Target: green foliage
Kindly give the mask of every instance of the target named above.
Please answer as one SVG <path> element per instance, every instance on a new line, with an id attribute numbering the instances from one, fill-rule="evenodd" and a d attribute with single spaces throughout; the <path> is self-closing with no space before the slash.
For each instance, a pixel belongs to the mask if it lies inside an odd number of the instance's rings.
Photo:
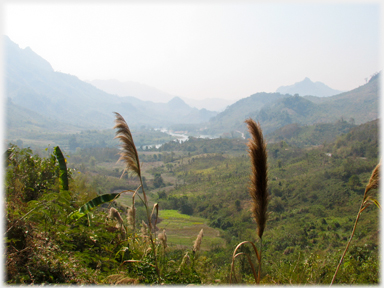
<path id="1" fill-rule="evenodd" d="M 122 194 L 116 202 L 102 201 L 95 203 L 99 209 L 83 209 L 87 215 L 69 223 L 67 215 L 79 213 L 83 205 L 104 194 L 110 195 L 128 189 L 134 190 L 140 185 L 137 179 L 125 176 L 119 180 L 123 167 L 115 165 L 117 148 L 78 149 L 67 158 L 68 190 L 60 189 L 60 166 L 53 151 L 46 151 L 46 158 L 33 154 L 32 150 L 11 145 L 6 154 L 5 188 L 6 234 L 6 272 L 8 284 L 37 284 L 46 283 L 97 284 L 135 283 L 158 284 L 200 284 L 229 283 L 230 260 L 233 250 L 239 242 L 254 237 L 256 225 L 249 212 L 248 176 L 250 168 L 244 139 L 205 139 L 192 138 L 184 143 L 171 142 L 159 149 L 150 149 L 139 153 L 147 159 L 143 172 L 149 187 L 153 189 L 156 172 L 167 186 L 146 193 L 151 207 L 156 200 L 160 208 L 157 226 L 160 230 L 153 233 L 161 276 L 159 281 L 155 267 L 153 249 L 141 230 L 141 221 L 148 219 L 146 210 L 141 201 L 136 201 L 136 229 L 134 234 L 124 214 L 132 202 L 132 195 Z M 263 241 L 263 266 L 261 284 L 329 284 L 340 256 L 352 229 L 355 215 L 367 180 L 378 159 L 378 135 L 377 121 L 354 127 L 348 133 L 335 137 L 353 124 L 341 121 L 333 126 L 320 125 L 300 127 L 291 138 L 289 133 L 274 143 L 268 144 L 270 192 L 269 218 Z M 367 208 L 359 221 L 354 240 L 336 278 L 337 284 L 378 284 L 379 263 L 378 258 L 378 209 Z M 193 241 L 204 224 L 203 249 L 191 265 L 180 265 L 187 250 L 192 259 Z M 252 273 L 247 260 L 239 258 L 236 262 L 237 275 L 243 274 L 239 282 L 246 284 L 252 283 Z M 124 237 L 115 220 L 107 218 L 108 203 L 120 212 L 127 232 Z M 163 228 L 168 232 L 168 246 L 165 250 L 156 239 Z M 310 137 L 316 137 L 315 145 L 327 138 L 320 146 L 311 146 Z M 88 165 L 92 156 L 95 160 L 94 168 Z"/>
<path id="2" fill-rule="evenodd" d="M 296 123 L 286 125 L 282 127 L 271 133 L 266 137 L 268 142 L 278 142 L 283 140 L 291 145 L 298 147 L 304 147 L 310 145 L 322 145 L 325 143 L 331 143 L 340 135 L 348 132 L 354 125 L 345 121 L 339 120 L 334 123 L 320 123 L 312 125 L 305 125 L 301 126 Z"/>
<path id="3" fill-rule="evenodd" d="M 6 266 L 8 283 L 88 283 L 94 282 L 94 278 L 86 276 L 89 272 L 82 269 L 78 259 L 73 258 L 72 254 L 63 251 L 60 243 L 68 230 L 65 225 L 66 215 L 70 209 L 71 192 L 64 190 L 59 191 L 59 177 L 60 169 L 53 154 L 47 159 L 32 154 L 31 149 L 20 149 L 12 144 L 8 150 L 6 177 L 6 204 L 7 208 L 6 220 L 7 230 L 5 234 L 7 241 L 7 259 Z"/>
<path id="4" fill-rule="evenodd" d="M 155 188 L 160 188 L 165 186 L 163 179 L 164 178 L 162 178 L 160 173 L 155 173 L 154 178 L 153 184 Z"/>
<path id="5" fill-rule="evenodd" d="M 117 199 L 120 195 L 121 194 L 104 194 L 102 195 L 97 197 L 93 199 L 86 203 L 77 210 L 69 214 L 68 217 L 69 220 L 77 220 L 86 215 L 90 212 L 96 207 L 109 202 Z"/>
<path id="6" fill-rule="evenodd" d="M 47 159 L 40 158 L 38 155 L 34 155 L 30 148 L 21 149 L 16 146 L 11 144 L 6 153 L 7 171 L 5 180 L 6 182 L 6 193 L 8 197 L 12 197 L 15 201 L 19 202 L 21 199 L 26 202 L 31 200 L 35 200 L 44 193 L 52 189 L 58 191 L 58 187 L 55 185 L 56 181 L 59 176 L 58 169 L 56 169 L 56 160 L 53 155 Z M 15 199 L 19 197 L 20 199 Z"/>
<path id="7" fill-rule="evenodd" d="M 68 174 L 67 170 L 66 161 L 62 153 L 62 152 L 58 146 L 57 145 L 54 149 L 54 153 L 59 163 L 60 173 L 60 183 L 63 190 L 68 190 Z"/>

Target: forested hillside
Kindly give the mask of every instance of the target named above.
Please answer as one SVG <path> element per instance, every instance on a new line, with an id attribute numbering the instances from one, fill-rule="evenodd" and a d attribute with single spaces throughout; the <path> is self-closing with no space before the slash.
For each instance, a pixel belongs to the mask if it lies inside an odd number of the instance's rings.
<path id="1" fill-rule="evenodd" d="M 244 125 L 243 121 L 249 117 L 252 113 L 256 113 L 260 111 L 266 104 L 272 103 L 286 97 L 289 97 L 289 95 L 283 95 L 279 93 L 257 93 L 242 99 L 231 105 L 226 108 L 226 110 L 220 113 L 216 116 L 210 119 L 207 133 L 211 133 L 219 131 L 222 132 L 227 132 L 231 131 L 235 129 L 239 129 L 244 130 Z"/>
<path id="2" fill-rule="evenodd" d="M 183 143 L 171 141 L 159 147 L 138 151 L 141 166 L 140 177 L 132 173 L 121 177 L 125 168 L 124 160 L 118 163 L 118 147 L 79 148 L 62 154 L 59 148 L 34 151 L 10 145 L 6 153 L 5 195 L 6 227 L 6 283 L 11 284 L 70 283 L 75 284 L 192 284 L 227 284 L 235 282 L 229 278 L 233 251 L 241 241 L 256 241 L 256 225 L 250 212 L 251 198 L 248 190 L 251 167 L 245 139 L 207 139 L 191 138 Z M 269 193 L 268 216 L 263 241 L 261 284 L 329 284 L 351 232 L 364 192 L 372 171 L 378 163 L 378 120 L 359 125 L 343 120 L 330 124 L 319 124 L 312 126 L 289 125 L 277 131 L 267 138 Z M 355 234 L 335 282 L 339 284 L 375 284 L 379 282 L 379 265 L 378 208 L 372 205 L 361 214 Z M 235 263 L 237 283 L 255 283 L 247 258 L 238 257 Z M 137 192 L 133 211 L 132 194 L 140 185 L 142 179 L 142 189 Z M 243 246 L 241 252 L 250 253 L 248 246 Z M 82 205 L 97 197 L 93 204 Z M 141 201 L 145 191 L 147 200 Z M 252 262 L 256 264 L 256 258 L 251 256 Z M 73 140 L 82 141 L 80 137 Z"/>

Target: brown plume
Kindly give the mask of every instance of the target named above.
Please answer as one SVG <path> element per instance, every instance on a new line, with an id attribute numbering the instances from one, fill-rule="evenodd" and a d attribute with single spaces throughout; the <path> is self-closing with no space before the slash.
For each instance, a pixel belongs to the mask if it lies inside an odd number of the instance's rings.
<path id="1" fill-rule="evenodd" d="M 126 163 L 126 167 L 123 173 L 126 171 L 131 171 L 135 173 L 139 177 L 141 177 L 140 163 L 136 147 L 135 147 L 131 132 L 125 120 L 119 113 L 115 112 L 116 117 L 114 129 L 117 129 L 115 138 L 117 138 L 121 141 L 121 145 L 120 157 L 118 161 L 122 160 Z"/>
<path id="2" fill-rule="evenodd" d="M 374 169 L 369 180 L 369 182 L 366 187 L 364 197 L 365 198 L 367 194 L 371 189 L 375 189 L 378 188 L 380 179 L 380 169 L 381 163 L 379 163 Z"/>
<path id="3" fill-rule="evenodd" d="M 248 129 L 252 137 L 248 142 L 249 154 L 252 166 L 252 172 L 250 176 L 251 182 L 249 189 L 250 194 L 252 198 L 252 206 L 251 210 L 254 218 L 257 224 L 257 233 L 260 238 L 262 238 L 266 223 L 268 214 L 267 213 L 267 208 L 269 199 L 267 189 L 267 184 L 268 180 L 267 173 L 267 156 L 266 145 L 264 142 L 262 131 L 259 124 L 257 124 L 252 119 L 248 119 L 244 122 L 248 124 Z"/>
<path id="4" fill-rule="evenodd" d="M 193 251 L 194 253 L 200 250 L 200 248 L 203 236 L 203 229 L 201 229 L 194 243 L 193 247 Z"/>

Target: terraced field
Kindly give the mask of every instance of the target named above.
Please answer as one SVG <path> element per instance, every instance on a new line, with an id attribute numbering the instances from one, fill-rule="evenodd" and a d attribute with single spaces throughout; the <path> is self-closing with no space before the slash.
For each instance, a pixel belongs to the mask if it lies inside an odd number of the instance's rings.
<path id="1" fill-rule="evenodd" d="M 201 229 L 205 230 L 201 246 L 201 250 L 209 250 L 215 247 L 224 245 L 224 240 L 218 236 L 220 236 L 220 230 L 209 227 L 205 222 L 204 218 L 189 216 L 190 215 L 181 214 L 175 210 L 160 210 L 159 213 L 160 223 L 157 225 L 160 230 L 165 229 L 167 236 L 169 246 L 176 246 L 179 248 L 190 248 L 192 247 L 197 236 Z"/>

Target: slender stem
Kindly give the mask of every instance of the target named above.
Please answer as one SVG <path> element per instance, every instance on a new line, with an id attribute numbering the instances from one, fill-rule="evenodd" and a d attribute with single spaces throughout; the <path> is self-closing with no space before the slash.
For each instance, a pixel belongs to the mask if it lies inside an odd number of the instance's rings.
<path id="1" fill-rule="evenodd" d="M 261 262 L 262 252 L 262 247 L 263 241 L 262 243 L 262 238 L 260 238 L 261 242 L 260 247 L 259 260 L 259 264 L 258 279 L 258 284 L 260 283 L 261 273 L 261 268 L 262 264 L 261 266 L 262 260 Z"/>
<path id="2" fill-rule="evenodd" d="M 144 198 L 144 204 L 146 208 L 147 218 L 148 218 L 149 234 L 151 244 L 154 255 L 155 264 L 155 268 L 158 276 L 159 285 L 160 284 L 161 278 L 160 271 L 158 265 L 156 253 L 156 249 L 155 244 L 152 233 L 152 223 L 151 218 L 148 207 L 148 203 L 146 195 L 144 189 L 142 179 L 143 178 L 139 177 L 141 184 L 142 189 Z"/>
<path id="3" fill-rule="evenodd" d="M 133 221 L 132 219 L 133 223 L 133 242 L 135 239 L 135 224 L 136 220 L 135 209 L 135 194 L 133 194 L 132 201 L 132 205 Z M 127 236 L 128 238 L 128 233 Z"/>
<path id="4" fill-rule="evenodd" d="M 364 202 L 361 205 L 355 221 L 355 222 L 350 238 L 344 251 L 337 267 L 335 273 L 331 282 L 330 286 L 333 284 L 339 269 L 342 263 L 346 253 L 348 249 L 355 232 L 356 228 L 359 218 L 360 217 Z"/>
<path id="5" fill-rule="evenodd" d="M 233 273 L 236 283 L 237 281 L 234 269 L 234 261 L 237 256 L 241 254 L 241 253 L 236 254 L 238 249 L 243 245 L 248 243 L 251 244 L 254 250 L 256 256 L 260 264 L 260 256 L 254 243 L 249 241 L 243 241 L 237 245 L 233 253 L 231 266 L 230 279 L 230 283 L 232 283 L 232 272 L 233 270 L 234 274 Z M 256 284 L 257 284 L 257 280 L 256 273 L 252 264 L 251 263 L 252 272 L 253 272 Z"/>
<path id="6" fill-rule="evenodd" d="M 234 260 L 237 256 L 244 255 L 246 256 L 251 267 L 254 277 L 254 278 L 257 284 L 257 279 L 256 272 L 254 268 L 254 266 L 249 255 L 243 252 L 240 252 L 233 256 L 232 262 L 231 265 L 230 284 L 231 282 L 232 284 L 231 279 L 232 271 L 234 272 L 233 274 L 236 281 L 237 283 L 236 274 L 234 268 Z"/>

